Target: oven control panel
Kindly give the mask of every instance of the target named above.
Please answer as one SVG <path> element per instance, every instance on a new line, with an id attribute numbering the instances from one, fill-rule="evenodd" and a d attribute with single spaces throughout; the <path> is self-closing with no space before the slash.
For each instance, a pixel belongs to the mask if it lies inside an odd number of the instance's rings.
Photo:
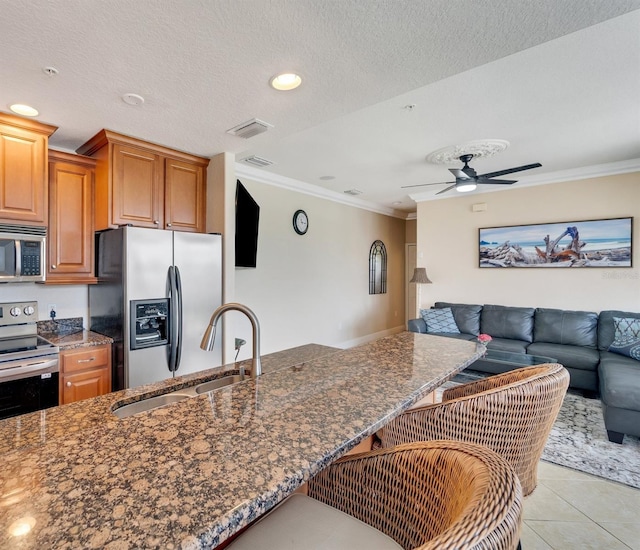
<path id="1" fill-rule="evenodd" d="M 16 324 L 35 323 L 38 319 L 38 302 L 11 302 L 9 303 L 0 303 L 0 326 L 4 326 Z"/>

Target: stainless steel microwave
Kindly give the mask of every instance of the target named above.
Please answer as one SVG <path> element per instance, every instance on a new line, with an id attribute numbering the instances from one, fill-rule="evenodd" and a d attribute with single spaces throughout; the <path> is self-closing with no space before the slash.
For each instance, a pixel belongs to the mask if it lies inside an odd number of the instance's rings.
<path id="1" fill-rule="evenodd" d="M 46 227 L 0 224 L 0 283 L 19 282 L 41 282 L 45 280 L 46 253 Z"/>

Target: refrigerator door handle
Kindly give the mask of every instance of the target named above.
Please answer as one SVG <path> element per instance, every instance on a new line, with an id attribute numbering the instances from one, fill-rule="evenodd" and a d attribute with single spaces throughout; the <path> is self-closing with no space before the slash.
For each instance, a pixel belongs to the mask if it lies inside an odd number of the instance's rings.
<path id="1" fill-rule="evenodd" d="M 174 266 L 170 266 L 168 273 L 169 292 L 170 304 L 170 340 L 168 368 L 172 373 L 177 369 L 177 351 L 178 333 L 177 304 L 177 286 Z"/>
<path id="2" fill-rule="evenodd" d="M 177 325 L 176 336 L 177 334 L 176 348 L 175 371 L 177 371 L 180 365 L 183 337 L 182 339 L 183 323 L 183 310 L 182 306 L 183 302 L 182 297 L 182 287 L 179 267 L 175 266 L 176 297 Z"/>

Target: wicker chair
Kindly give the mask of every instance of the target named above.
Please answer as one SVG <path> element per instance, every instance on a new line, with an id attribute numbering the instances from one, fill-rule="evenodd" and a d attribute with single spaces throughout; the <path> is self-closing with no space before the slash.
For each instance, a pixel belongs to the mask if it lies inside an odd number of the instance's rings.
<path id="1" fill-rule="evenodd" d="M 539 366 L 523 368 L 448 389 L 444 393 L 441 403 L 410 409 L 386 425 L 380 434 L 381 444 L 383 448 L 413 441 L 423 441 L 444 439 L 471 442 L 489 447 L 507 460 L 519 476 L 525 497 L 534 491 L 537 483 L 537 469 L 547 438 L 559 411 L 569 383 L 569 372 L 559 364 L 545 364 Z"/>
<path id="2" fill-rule="evenodd" d="M 484 550 L 515 549 L 518 544 L 522 515 L 522 495 L 520 483 L 515 473 L 505 460 L 487 448 L 467 443 L 450 441 L 421 442 L 344 457 L 329 466 L 309 482 L 309 497 L 297 494 L 287 499 L 240 535 L 228 548 L 232 550 L 259 548 L 266 550 L 329 548 L 336 550 L 358 548 L 386 548 L 455 550 L 472 549 Z M 384 540 L 369 538 L 365 530 L 373 528 Z M 332 511 L 328 517 L 323 508 Z"/>

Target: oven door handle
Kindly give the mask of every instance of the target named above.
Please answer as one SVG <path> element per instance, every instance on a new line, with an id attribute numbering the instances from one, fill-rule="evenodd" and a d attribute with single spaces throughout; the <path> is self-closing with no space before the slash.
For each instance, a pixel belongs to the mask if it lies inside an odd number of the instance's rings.
<path id="1" fill-rule="evenodd" d="M 27 364 L 23 366 L 12 367 L 4 369 L 0 369 L 0 380 L 25 374 L 31 376 L 46 372 L 58 372 L 58 358 L 42 361 Z M 52 371 L 51 369 L 55 367 Z"/>

